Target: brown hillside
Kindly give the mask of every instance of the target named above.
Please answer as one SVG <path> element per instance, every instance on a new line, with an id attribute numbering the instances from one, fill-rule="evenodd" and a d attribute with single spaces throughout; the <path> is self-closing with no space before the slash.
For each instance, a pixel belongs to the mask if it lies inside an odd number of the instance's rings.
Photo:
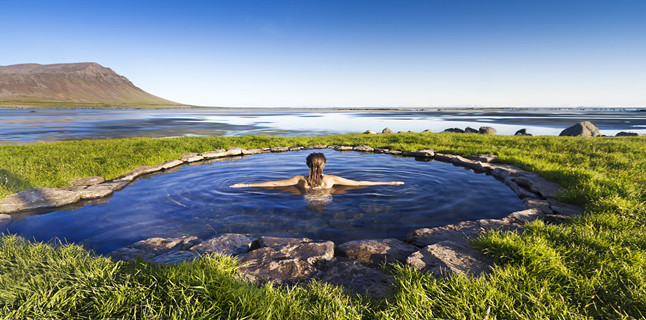
<path id="1" fill-rule="evenodd" d="M 92 104 L 107 104 L 130 105 L 134 104 L 153 105 L 178 105 L 177 103 L 154 96 L 137 87 L 126 78 L 116 73 L 112 70 L 95 63 L 72 63 L 68 64 L 52 64 L 48 65 L 34 64 L 22 64 L 6 66 L 0 66 L 0 102 L 33 102 L 37 103 L 58 102 Z"/>

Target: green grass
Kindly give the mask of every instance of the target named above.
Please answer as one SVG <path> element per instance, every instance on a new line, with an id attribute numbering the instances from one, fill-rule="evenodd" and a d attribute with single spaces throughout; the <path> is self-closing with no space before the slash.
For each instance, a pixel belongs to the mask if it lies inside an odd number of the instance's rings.
<path id="1" fill-rule="evenodd" d="M 441 152 L 465 155 L 494 153 L 504 161 L 538 173 L 566 187 L 560 199 L 585 206 L 589 213 L 563 225 L 546 225 L 539 221 L 529 224 L 522 235 L 492 232 L 478 239 L 474 245 L 494 258 L 497 266 L 489 276 L 475 279 L 456 277 L 440 280 L 402 266 L 392 269 L 398 284 L 396 294 L 386 301 L 371 301 L 344 293 L 338 288 L 318 283 L 291 289 L 253 286 L 237 281 L 234 276 L 235 264 L 229 257 L 215 257 L 169 267 L 158 267 L 139 263 L 127 264 L 96 256 L 76 246 L 27 243 L 18 237 L 6 236 L 0 239 L 0 315 L 7 319 L 34 318 L 105 318 L 178 319 L 228 318 L 315 319 L 319 318 L 384 319 L 448 318 L 453 319 L 612 319 L 646 318 L 646 138 L 515 137 L 454 134 L 406 134 L 381 135 L 339 135 L 319 137 L 193 137 L 170 139 L 145 138 L 77 141 L 0 147 L 0 197 L 34 187 L 67 185 L 74 178 L 92 175 L 114 178 L 139 165 L 150 165 L 177 158 L 183 152 L 198 152 L 227 147 L 304 146 L 312 144 L 368 145 L 406 150 L 432 147 Z"/>

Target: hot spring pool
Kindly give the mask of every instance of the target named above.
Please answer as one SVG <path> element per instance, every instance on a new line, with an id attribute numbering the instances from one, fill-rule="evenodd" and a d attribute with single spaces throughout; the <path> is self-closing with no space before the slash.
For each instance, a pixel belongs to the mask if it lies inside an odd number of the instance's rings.
<path id="1" fill-rule="evenodd" d="M 371 153 L 342 152 L 326 149 L 316 151 L 323 152 L 328 160 L 324 173 L 337 175 L 356 180 L 391 181 L 396 180 L 406 182 L 401 186 L 376 186 L 358 189 L 341 190 L 331 195 L 302 195 L 297 190 L 252 188 L 234 189 L 227 187 L 235 183 L 248 183 L 281 179 L 308 172 L 304 159 L 311 151 L 260 154 L 247 157 L 181 167 L 179 170 L 143 177 L 102 203 L 88 204 L 77 210 L 62 210 L 15 219 L 3 231 L 41 241 L 57 238 L 64 241 L 78 243 L 100 254 L 105 254 L 134 242 L 151 237 L 172 237 L 184 235 L 195 235 L 204 239 L 227 232 L 274 236 L 305 237 L 314 239 L 331 240 L 338 244 L 357 239 L 403 238 L 409 232 L 418 228 L 436 226 L 484 218 L 500 218 L 524 208 L 521 200 L 505 185 L 491 176 L 480 174 L 447 163 L 417 161 L 413 158 Z"/>

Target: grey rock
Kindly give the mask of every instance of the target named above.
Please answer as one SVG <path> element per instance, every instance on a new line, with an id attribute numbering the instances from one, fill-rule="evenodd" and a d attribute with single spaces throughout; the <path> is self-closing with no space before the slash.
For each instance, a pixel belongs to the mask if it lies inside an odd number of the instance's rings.
<path id="1" fill-rule="evenodd" d="M 435 150 L 433 149 L 428 148 L 426 149 L 421 149 L 417 150 L 415 156 L 418 157 L 427 158 L 434 157 L 435 153 Z"/>
<path id="2" fill-rule="evenodd" d="M 428 228 L 421 228 L 413 231 L 406 235 L 405 241 L 418 247 L 422 247 L 434 244 L 443 241 L 449 240 L 458 243 L 466 243 L 476 238 L 483 232 L 487 230 L 516 231 L 522 227 L 513 221 L 502 219 L 481 219 L 474 221 L 464 221 L 457 224 Z"/>
<path id="3" fill-rule="evenodd" d="M 409 255 L 418 250 L 418 248 L 397 239 L 391 238 L 390 239 L 374 240 L 357 240 L 344 243 L 337 247 L 337 251 L 341 255 L 357 261 L 359 263 L 368 266 L 377 267 L 387 262 L 396 262 L 394 261 L 404 262 Z"/>
<path id="4" fill-rule="evenodd" d="M 364 295 L 377 299 L 383 299 L 391 296 L 394 292 L 394 277 L 374 269 L 359 265 L 347 260 L 338 260 L 328 264 L 316 278 L 319 281 L 343 287 L 344 289 L 353 293 Z"/>
<path id="5" fill-rule="evenodd" d="M 142 175 L 151 173 L 156 172 L 162 170 L 162 166 L 139 166 L 126 174 L 117 178 L 118 180 L 127 181 L 131 181 L 138 177 Z"/>
<path id="6" fill-rule="evenodd" d="M 616 134 L 617 137 L 628 136 L 646 136 L 646 134 L 642 133 L 630 132 L 623 132 L 623 131 Z"/>
<path id="7" fill-rule="evenodd" d="M 205 159 L 204 156 L 203 156 L 198 153 L 183 153 L 182 156 L 181 161 L 186 163 L 190 163 L 200 161 Z"/>
<path id="8" fill-rule="evenodd" d="M 384 134 L 394 133 L 393 130 L 392 130 L 389 128 L 384 128 L 382 131 L 383 135 Z"/>
<path id="9" fill-rule="evenodd" d="M 265 247 L 253 251 L 238 258 L 240 266 L 238 270 L 241 278 L 248 281 L 256 283 L 264 283 L 268 281 L 272 281 L 279 284 L 294 284 L 311 280 L 318 270 L 308 262 L 298 258 L 293 257 L 289 257 L 282 253 L 271 248 Z"/>
<path id="10" fill-rule="evenodd" d="M 127 186 L 130 182 L 131 181 L 127 181 L 113 180 L 115 181 L 105 182 L 100 185 L 103 187 L 105 187 L 103 186 L 111 188 L 113 191 L 117 191 L 121 190 Z"/>
<path id="11" fill-rule="evenodd" d="M 218 150 L 209 151 L 202 153 L 199 154 L 205 159 L 213 159 L 218 158 L 225 157 L 229 156 L 229 154 L 226 150 L 222 149 L 216 149 Z"/>
<path id="12" fill-rule="evenodd" d="M 523 201 L 526 209 L 536 209 L 544 213 L 549 214 L 553 213 L 553 212 L 548 201 L 544 200 L 536 199 L 525 198 Z"/>
<path id="13" fill-rule="evenodd" d="M 361 145 L 360 146 L 356 146 L 352 149 L 355 151 L 368 152 L 373 152 L 374 150 L 373 148 L 367 145 Z"/>
<path id="14" fill-rule="evenodd" d="M 176 160 L 170 160 L 165 162 L 161 164 L 162 169 L 167 170 L 171 168 L 176 167 L 183 164 L 184 163 L 180 160 L 174 159 Z"/>
<path id="15" fill-rule="evenodd" d="M 525 223 L 533 221 L 538 219 L 542 219 L 546 216 L 545 215 L 542 210 L 536 209 L 525 209 L 527 210 L 517 211 L 512 213 L 508 216 L 511 220 L 512 219 L 521 223 Z"/>
<path id="16" fill-rule="evenodd" d="M 149 262 L 156 257 L 165 254 L 176 251 L 185 251 L 200 241 L 198 238 L 193 236 L 180 236 L 182 237 L 168 238 L 154 237 L 139 241 L 123 248 L 116 250 L 109 255 L 116 260 L 122 260 L 131 261 L 139 258 Z"/>
<path id="17" fill-rule="evenodd" d="M 353 147 L 351 146 L 338 146 L 334 148 L 335 150 L 340 151 L 352 151 L 353 149 Z"/>
<path id="18" fill-rule="evenodd" d="M 206 254 L 212 254 L 231 255 L 233 256 L 241 254 L 260 247 L 260 241 L 257 239 L 247 235 L 232 233 L 227 233 L 204 241 L 191 247 L 190 250 L 199 254 L 205 255 Z"/>
<path id="19" fill-rule="evenodd" d="M 377 133 L 372 130 L 367 130 L 362 133 L 367 134 L 375 134 Z"/>
<path id="20" fill-rule="evenodd" d="M 601 136 L 599 129 L 592 123 L 588 121 L 583 121 L 585 122 L 580 122 L 574 125 L 563 130 L 558 136 L 575 136 L 592 137 L 596 137 Z"/>
<path id="21" fill-rule="evenodd" d="M 506 178 L 503 182 L 511 188 L 518 197 L 522 199 L 527 198 L 539 198 L 536 194 L 529 191 L 524 188 L 521 187 L 512 180 L 514 179 Z"/>
<path id="22" fill-rule="evenodd" d="M 318 149 L 326 149 L 327 147 L 327 145 L 311 145 L 307 146 L 308 151 L 309 150 Z"/>
<path id="23" fill-rule="evenodd" d="M 81 195 L 77 192 L 51 188 L 38 188 L 20 192 L 6 197 L 0 201 L 0 213 L 10 213 L 28 210 L 59 207 L 65 205 L 77 202 L 81 199 Z"/>
<path id="24" fill-rule="evenodd" d="M 407 263 L 419 271 L 429 272 L 436 276 L 441 277 L 451 274 L 466 274 L 472 276 L 477 276 L 486 272 L 490 269 L 491 261 L 488 257 L 477 251 L 467 244 L 450 241 L 444 241 L 431 245 L 427 246 L 411 255 L 407 259 Z"/>
<path id="25" fill-rule="evenodd" d="M 491 164 L 490 168 L 490 172 L 493 176 L 502 180 L 511 177 L 515 177 L 529 174 L 524 170 L 514 166 L 505 164 Z"/>
<path id="26" fill-rule="evenodd" d="M 470 127 L 466 127 L 468 128 L 465 128 L 464 133 L 478 133 L 478 130 L 475 129 Z"/>
<path id="27" fill-rule="evenodd" d="M 386 152 L 390 151 L 390 149 L 384 148 L 374 148 L 374 152 L 377 153 L 388 153 Z"/>
<path id="28" fill-rule="evenodd" d="M 526 188 L 531 191 L 540 195 L 545 198 L 554 198 L 561 190 L 560 185 L 539 176 L 520 176 L 513 179 L 517 184 Z"/>
<path id="29" fill-rule="evenodd" d="M 285 147 L 272 147 L 271 150 L 271 152 L 284 152 L 289 151 L 289 148 Z"/>
<path id="30" fill-rule="evenodd" d="M 400 155 L 403 153 L 399 150 L 390 150 L 385 152 L 386 154 L 395 155 Z"/>
<path id="31" fill-rule="evenodd" d="M 76 179 L 71 182 L 72 187 L 73 186 L 87 186 L 96 185 L 101 183 L 104 182 L 104 178 L 99 176 L 91 176 L 89 177 L 85 177 Z"/>
<path id="32" fill-rule="evenodd" d="M 517 131 L 516 131 L 514 135 L 519 136 L 519 135 L 522 136 L 531 136 L 533 135 L 526 132 L 528 131 L 524 128 L 522 129 L 521 129 Z"/>
<path id="33" fill-rule="evenodd" d="M 483 126 L 479 128 L 478 133 L 488 135 L 496 135 L 497 133 L 496 129 L 492 127 L 487 126 Z"/>
<path id="34" fill-rule="evenodd" d="M 300 151 L 306 148 L 302 147 L 298 146 L 299 147 L 289 147 L 289 149 L 287 150 L 292 151 Z"/>
<path id="35" fill-rule="evenodd" d="M 147 259 L 148 262 L 160 264 L 175 264 L 188 261 L 192 261 L 200 257 L 197 253 L 189 251 L 170 251 L 172 252 L 167 252 Z"/>
<path id="36" fill-rule="evenodd" d="M 468 159 L 481 162 L 492 163 L 498 163 L 499 161 L 498 157 L 496 155 L 488 154 L 479 154 L 477 155 L 473 155 L 468 158 Z"/>
<path id="37" fill-rule="evenodd" d="M 486 168 L 478 161 L 471 160 L 460 156 L 457 156 L 452 158 L 450 162 L 456 165 L 472 169 L 478 171 L 486 171 Z"/>
<path id="38" fill-rule="evenodd" d="M 436 152 L 434 156 L 435 160 L 441 161 L 444 162 L 451 162 L 453 158 L 457 157 L 457 156 L 449 154 L 439 153 Z"/>
<path id="39" fill-rule="evenodd" d="M 243 149 L 242 152 L 243 155 L 249 155 L 265 153 L 266 151 L 262 150 L 264 149 L 255 148 L 253 149 Z"/>
<path id="40" fill-rule="evenodd" d="M 113 194 L 114 190 L 112 186 L 103 184 L 93 185 L 78 191 L 81 195 L 81 199 L 93 199 L 105 197 Z"/>
<path id="41" fill-rule="evenodd" d="M 569 216 L 580 215 L 584 213 L 584 209 L 581 207 L 575 205 L 564 203 L 552 198 L 548 198 L 547 200 L 549 203 L 552 210 L 555 214 Z"/>
<path id="42" fill-rule="evenodd" d="M 313 240 L 308 238 L 292 238 L 278 237 L 262 236 L 261 239 L 262 246 L 266 247 L 270 247 L 276 250 L 280 250 L 282 248 L 286 246 L 290 246 L 297 245 L 310 242 L 313 242 Z"/>
<path id="43" fill-rule="evenodd" d="M 253 282 L 260 283 L 268 281 L 290 284 L 310 280 L 317 274 L 318 270 L 314 265 L 320 262 L 330 261 L 333 257 L 334 253 L 334 244 L 330 241 L 321 241 L 301 242 L 302 239 L 295 239 L 291 240 L 292 244 L 285 237 L 281 240 L 277 240 L 272 247 L 265 247 L 254 250 L 244 255 L 240 255 L 238 259 L 241 265 L 239 271 L 242 278 Z"/>
<path id="44" fill-rule="evenodd" d="M 465 133 L 465 131 L 459 128 L 449 128 L 447 129 L 446 129 L 442 132 L 458 133 Z"/>
<path id="45" fill-rule="evenodd" d="M 431 133 L 433 132 L 429 129 L 425 129 L 427 130 L 422 131 L 422 133 Z"/>

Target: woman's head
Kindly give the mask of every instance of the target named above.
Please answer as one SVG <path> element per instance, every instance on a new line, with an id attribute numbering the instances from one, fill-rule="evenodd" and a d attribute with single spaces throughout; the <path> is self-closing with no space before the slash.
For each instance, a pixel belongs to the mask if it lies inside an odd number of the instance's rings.
<path id="1" fill-rule="evenodd" d="M 312 153 L 306 158 L 306 163 L 310 170 L 307 180 L 311 187 L 317 187 L 321 185 L 322 179 L 322 175 L 323 169 L 326 163 L 326 159 L 323 153 Z"/>

